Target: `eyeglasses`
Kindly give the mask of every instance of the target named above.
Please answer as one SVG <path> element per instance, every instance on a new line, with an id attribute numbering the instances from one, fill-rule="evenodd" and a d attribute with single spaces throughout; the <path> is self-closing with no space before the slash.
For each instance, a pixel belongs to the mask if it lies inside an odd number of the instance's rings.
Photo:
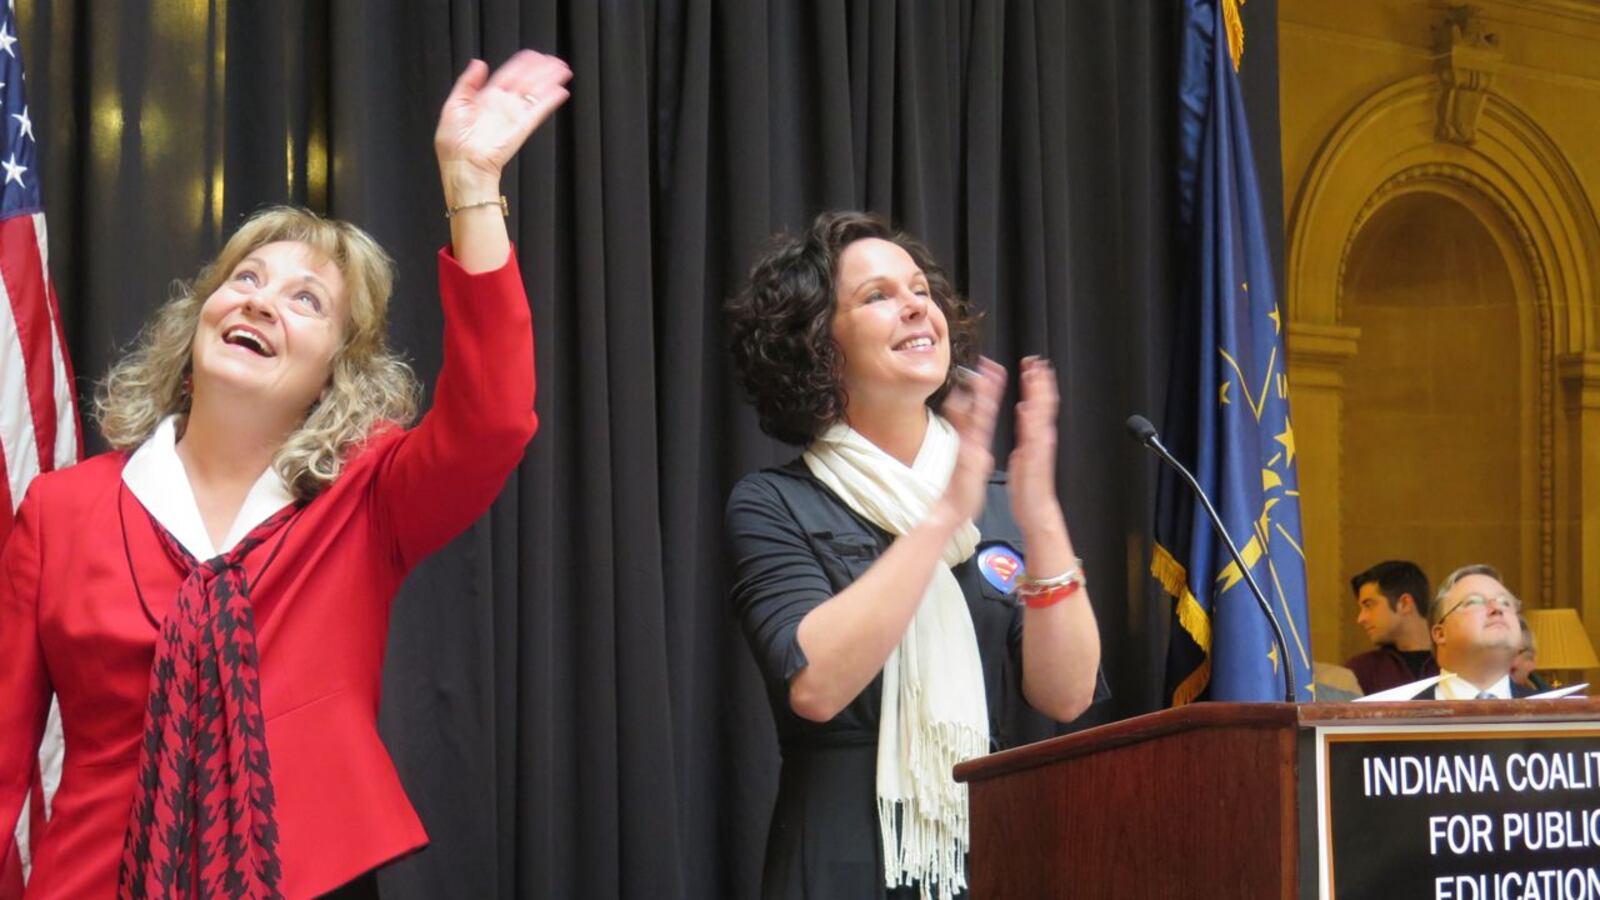
<path id="1" fill-rule="evenodd" d="M 1480 594 L 1474 593 L 1468 595 L 1443 615 L 1436 624 L 1441 625 L 1455 612 L 1465 607 L 1470 608 L 1479 608 L 1486 607 L 1491 605 L 1508 614 L 1515 614 L 1521 611 L 1521 601 L 1509 594 L 1502 594 L 1492 598 L 1486 597 Z"/>

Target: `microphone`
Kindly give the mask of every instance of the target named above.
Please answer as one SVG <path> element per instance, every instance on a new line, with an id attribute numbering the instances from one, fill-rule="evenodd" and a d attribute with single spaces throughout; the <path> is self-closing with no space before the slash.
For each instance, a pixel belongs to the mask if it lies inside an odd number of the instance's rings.
<path id="1" fill-rule="evenodd" d="M 1132 437 L 1180 474 L 1206 510 L 1217 533 L 1225 544 L 1271 627 L 1282 666 L 1285 702 L 1298 703 L 1294 680 L 1293 669 L 1282 628 L 1267 599 L 1226 528 L 1220 516 L 1207 495 L 1190 471 L 1178 461 L 1162 443 L 1154 425 L 1143 416 L 1135 414 L 1126 419 L 1125 425 Z"/>
<path id="2" fill-rule="evenodd" d="M 1160 448 L 1158 452 L 1165 454 L 1165 448 L 1160 444 L 1157 430 L 1149 420 L 1139 414 L 1134 414 L 1127 419 L 1125 424 L 1131 435 L 1142 445 Z"/>

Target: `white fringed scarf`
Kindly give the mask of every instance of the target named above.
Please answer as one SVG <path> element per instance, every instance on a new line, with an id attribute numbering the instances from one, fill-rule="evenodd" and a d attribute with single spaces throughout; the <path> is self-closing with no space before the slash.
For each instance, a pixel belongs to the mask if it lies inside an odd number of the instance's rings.
<path id="1" fill-rule="evenodd" d="M 988 753 L 988 717 L 983 675 L 975 631 L 964 595 L 950 568 L 971 557 L 981 536 L 969 520 L 948 543 L 915 615 L 883 668 L 876 787 L 885 858 L 886 884 L 891 887 L 917 882 L 926 898 L 935 890 L 947 897 L 966 888 L 964 858 L 969 844 L 967 787 L 952 780 L 951 769 L 956 763 Z M 944 489 L 954 469 L 960 439 L 949 423 L 930 412 L 926 437 L 913 465 L 908 468 L 845 424 L 835 424 L 814 441 L 803 456 L 808 469 L 854 511 L 892 535 L 903 535 L 921 523 Z"/>

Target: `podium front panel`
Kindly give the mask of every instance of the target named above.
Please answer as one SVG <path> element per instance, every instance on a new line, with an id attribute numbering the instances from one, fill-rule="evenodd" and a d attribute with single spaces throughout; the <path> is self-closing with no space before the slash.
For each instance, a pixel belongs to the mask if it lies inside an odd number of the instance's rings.
<path id="1" fill-rule="evenodd" d="M 1254 898 L 1295 896 L 1298 892 L 1295 776 L 1298 754 L 1294 731 L 1265 722 L 1237 722 L 1201 730 L 1177 729 L 1128 735 L 1128 739 L 1057 764 L 1018 767 L 1002 776 L 970 782 L 972 819 L 972 895 L 976 898 Z"/>
<path id="2" fill-rule="evenodd" d="M 1302 859 L 1315 861 L 1316 885 L 1302 884 L 1302 895 L 1330 900 L 1372 900 L 1395 897 L 1425 897 L 1440 900 L 1500 900 L 1504 898 L 1600 898 L 1600 724 L 1566 722 L 1453 724 L 1405 722 L 1307 728 L 1302 746 Z"/>

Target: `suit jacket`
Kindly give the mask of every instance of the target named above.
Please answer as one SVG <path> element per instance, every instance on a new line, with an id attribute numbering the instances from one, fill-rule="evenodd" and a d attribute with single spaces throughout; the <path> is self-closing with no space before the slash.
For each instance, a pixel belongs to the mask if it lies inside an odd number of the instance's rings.
<path id="1" fill-rule="evenodd" d="M 291 898 L 319 895 L 427 841 L 377 733 L 376 720 L 391 600 L 408 570 L 475 520 L 490 504 L 536 429 L 531 318 L 514 256 L 498 271 L 470 276 L 445 252 L 439 255 L 445 350 L 433 408 L 415 429 L 382 428 L 351 454 L 338 480 L 299 511 L 297 521 L 245 558 L 256 616 L 262 702 L 279 824 L 284 893 Z M 116 451 L 34 479 L 0 559 L 0 858 L 7 854 L 53 690 L 61 702 L 67 757 L 51 820 L 37 842 L 29 898 L 96 898 L 114 895 L 135 777 L 157 633 L 138 597 L 158 622 L 169 611 L 183 575 L 162 549 L 150 518 L 120 479 L 129 454 Z"/>

